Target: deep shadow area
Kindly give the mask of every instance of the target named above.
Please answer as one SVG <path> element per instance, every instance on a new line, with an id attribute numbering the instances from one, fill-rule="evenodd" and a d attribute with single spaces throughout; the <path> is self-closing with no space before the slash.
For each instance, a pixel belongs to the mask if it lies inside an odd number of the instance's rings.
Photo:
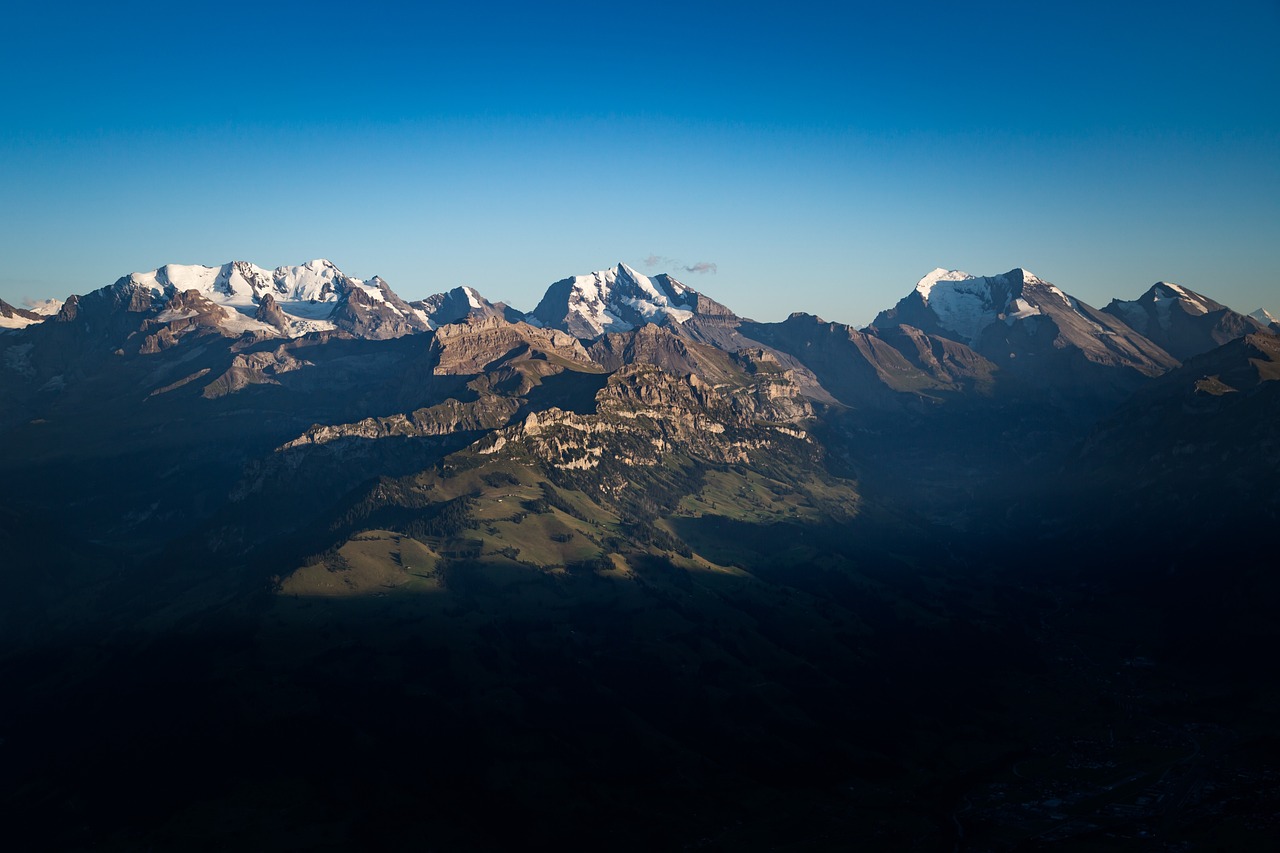
<path id="1" fill-rule="evenodd" d="M 1280 649 L 1269 608 L 1279 592 L 1264 549 L 1240 544 L 1224 587 L 1209 537 L 1181 547 L 1118 537 L 1037 541 L 978 534 L 959 547 L 855 535 L 857 526 L 808 530 L 818 543 L 808 554 L 780 531 L 734 526 L 729 539 L 777 543 L 748 575 L 690 572 L 655 556 L 636 556 L 632 577 L 592 571 L 550 573 L 479 560 L 451 560 L 441 592 L 323 599 L 247 591 L 155 632 L 104 613 L 73 639 L 5 656 L 0 672 L 8 697 L 0 717 L 4 825 L 30 849 L 223 849 L 234 846 L 313 849 L 502 849 L 535 843 L 569 849 L 1041 849 L 1124 849 L 1126 839 L 1157 830 L 1170 843 L 1256 848 L 1275 826 L 1278 691 L 1264 662 Z M 1066 847 L 1050 843 L 1066 825 L 1077 826 Z"/>

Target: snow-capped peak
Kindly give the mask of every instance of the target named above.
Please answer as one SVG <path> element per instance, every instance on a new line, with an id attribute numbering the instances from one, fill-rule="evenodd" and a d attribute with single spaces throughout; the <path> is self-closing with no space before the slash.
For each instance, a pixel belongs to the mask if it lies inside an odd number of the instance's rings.
<path id="1" fill-rule="evenodd" d="M 212 302 L 240 316 L 252 319 L 265 295 L 270 295 L 285 319 L 282 331 L 292 336 L 336 328 L 330 317 L 336 306 L 357 289 L 368 303 L 384 305 L 391 314 L 403 317 L 406 310 L 385 282 L 376 276 L 367 281 L 348 276 L 327 259 L 317 258 L 301 264 L 268 270 L 245 261 L 234 261 L 218 266 L 168 264 L 151 271 L 133 273 L 116 284 L 147 290 L 156 298 L 166 301 L 172 294 L 193 290 Z"/>
<path id="2" fill-rule="evenodd" d="M 24 301 L 23 307 L 37 314 L 48 317 L 55 316 L 59 311 L 64 303 L 61 299 L 50 298 L 44 299 L 28 299 Z"/>
<path id="3" fill-rule="evenodd" d="M 967 343 L 972 343 L 987 326 L 1004 316 L 1012 308 L 1011 317 L 1017 319 L 1041 312 L 1021 298 L 1021 286 L 1026 280 L 1026 273 L 1018 268 L 1003 276 L 978 277 L 962 271 L 937 268 L 922 278 L 915 288 L 925 306 L 931 309 L 941 327 L 957 335 Z"/>
<path id="4" fill-rule="evenodd" d="M 1193 291 L 1171 282 L 1159 281 L 1150 288 L 1149 292 L 1152 298 L 1158 305 L 1162 303 L 1181 302 L 1183 309 L 1192 314 L 1206 314 L 1220 307 Z"/>
<path id="5" fill-rule="evenodd" d="M 974 275 L 958 270 L 947 270 L 939 267 L 934 269 L 921 278 L 914 289 L 920 293 L 926 304 L 928 304 L 930 294 L 935 286 L 940 282 L 964 281 L 974 279 Z"/>
<path id="6" fill-rule="evenodd" d="M 939 267 L 929 272 L 918 281 L 912 293 L 891 311 L 882 313 L 872 325 L 891 323 L 923 324 L 920 328 L 937 328 L 972 346 L 987 327 L 998 321 L 1010 326 L 1020 321 L 1065 310 L 1079 314 L 1078 304 L 1058 288 L 1026 269 L 1016 268 L 996 276 L 976 276 L 960 270 L 949 270 Z"/>
<path id="7" fill-rule="evenodd" d="M 1265 325 L 1270 325 L 1280 321 L 1266 310 L 1262 308 L 1259 308 L 1249 314 L 1250 317 Z"/>
<path id="8" fill-rule="evenodd" d="M 504 305 L 494 305 L 472 286 L 457 286 L 448 291 L 435 294 L 410 304 L 411 309 L 432 328 L 465 321 L 470 317 L 484 316 L 521 317 L 520 312 L 512 311 Z"/>
<path id="9" fill-rule="evenodd" d="M 546 325 L 567 330 L 580 337 L 589 338 L 610 332 L 628 331 L 644 324 L 669 322 L 684 323 L 692 317 L 698 298 L 696 292 L 666 274 L 650 277 L 642 274 L 623 262 L 613 268 L 567 278 L 553 284 L 532 314 L 534 318 Z"/>

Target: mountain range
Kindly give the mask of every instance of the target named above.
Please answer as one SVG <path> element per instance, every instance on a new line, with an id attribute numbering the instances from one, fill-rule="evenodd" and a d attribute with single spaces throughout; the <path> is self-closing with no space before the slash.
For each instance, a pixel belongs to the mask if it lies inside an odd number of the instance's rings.
<path id="1" fill-rule="evenodd" d="M 1157 808 L 1107 812 L 1118 793 L 1050 797 L 1018 768 L 1086 790 L 1078 742 L 1112 729 L 1107 766 L 1190 804 L 1182 779 L 1216 780 L 1219 799 L 1258 775 L 1232 758 L 1275 690 L 1222 661 L 1234 644 L 1270 649 L 1278 637 L 1265 612 L 1276 582 L 1261 570 L 1280 509 L 1280 341 L 1275 323 L 1167 281 L 1099 310 L 1022 268 L 987 276 L 935 269 L 863 329 L 798 312 L 780 322 L 752 321 L 669 275 L 646 276 L 625 265 L 555 281 L 528 314 L 464 286 L 414 302 L 320 260 L 269 271 L 240 260 L 217 267 L 168 265 L 32 311 L 0 303 L 0 549 L 0 673 L 23 700 L 0 714 L 0 732 L 37 732 L 8 747 L 5 808 L 57 828 L 54 846 L 178 847 L 194 839 L 276 846 L 303 826 L 328 826 L 344 846 L 415 847 L 426 813 L 442 847 L 507 847 L 521 822 L 550 821 L 569 845 L 778 847 L 803 824 L 846 832 L 805 849 L 843 849 L 851 831 L 885 849 L 949 846 L 977 833 L 986 850 L 1073 826 L 1076 840 L 1152 827 L 1195 839 L 1201 827 Z M 1213 685 L 1228 670 L 1254 702 L 1211 717 L 1176 684 Z M 1226 554 L 1245 565 L 1213 606 L 1191 615 Z M 519 820 L 478 823 L 479 804 L 497 796 Z M 273 813 L 245 767 L 285 794 Z M 993 799 L 997 783 L 1025 801 L 1059 806 L 1005 807 Z M 129 807 L 136 795 L 161 804 L 155 821 Z M 76 714 L 99 696 L 116 697 L 91 721 Z M 1159 658 L 1157 675 L 1121 662 Z M 1199 733 L 1194 753 L 1169 731 Z M 128 786 L 108 784 L 127 765 Z"/>

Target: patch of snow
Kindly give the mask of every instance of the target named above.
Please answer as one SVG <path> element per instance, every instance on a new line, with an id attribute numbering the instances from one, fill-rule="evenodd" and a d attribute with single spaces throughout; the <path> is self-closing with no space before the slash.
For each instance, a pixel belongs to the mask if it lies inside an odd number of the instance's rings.
<path id="1" fill-rule="evenodd" d="M 692 319 L 694 304 L 684 298 L 695 292 L 669 277 L 656 280 L 639 273 L 621 262 L 615 269 L 598 271 L 588 275 L 574 277 L 569 303 L 570 310 L 593 329 L 594 334 L 616 331 L 627 331 L 635 328 L 637 319 L 642 322 L 660 322 L 664 316 L 680 324 Z"/>
<path id="2" fill-rule="evenodd" d="M 1056 286 L 1052 284 L 1046 283 L 1047 290 L 1062 299 L 1061 300 L 1074 308 L 1071 298 Z"/>
<path id="3" fill-rule="evenodd" d="M 626 331 L 634 327 L 608 309 L 609 297 L 617 277 L 616 270 L 608 270 L 573 278 L 572 292 L 568 300 L 570 310 L 579 316 L 597 335 L 609 331 Z"/>
<path id="4" fill-rule="evenodd" d="M 1114 304 L 1122 316 L 1121 319 L 1132 328 L 1140 333 L 1145 333 L 1148 320 L 1148 315 L 1139 303 L 1131 301 L 1121 301 L 1117 300 Z"/>
<path id="5" fill-rule="evenodd" d="M 226 319 L 219 324 L 219 328 L 236 336 L 248 331 L 263 333 L 274 336 L 279 334 L 279 330 L 263 322 L 234 311 L 226 312 Z"/>
<path id="6" fill-rule="evenodd" d="M 429 331 L 437 328 L 437 325 L 423 309 L 412 306 L 411 310 L 413 315 L 423 322 Z"/>
<path id="7" fill-rule="evenodd" d="M 1209 313 L 1209 306 L 1205 304 L 1199 295 L 1176 284 L 1161 281 L 1158 285 L 1170 289 L 1173 293 L 1172 299 L 1180 301 L 1184 310 L 1194 314 L 1204 314 Z"/>
<path id="8" fill-rule="evenodd" d="M 293 317 L 315 320 L 326 319 L 333 313 L 334 305 L 330 302 L 294 301 L 283 302 L 277 301 L 277 306 L 285 313 Z"/>
<path id="9" fill-rule="evenodd" d="M 317 259 L 298 266 L 280 267 L 273 271 L 272 276 L 277 291 L 284 294 L 289 301 L 336 301 L 338 297 L 338 283 L 343 280 L 362 286 L 363 282 L 357 279 L 348 279 L 331 263 L 324 259 Z"/>
<path id="10" fill-rule="evenodd" d="M 619 330 L 630 330 L 634 328 L 633 325 L 624 320 L 612 311 L 607 308 L 602 310 L 602 315 L 608 319 L 609 325 Z"/>
<path id="11" fill-rule="evenodd" d="M 0 316 L 0 328 L 5 329 L 21 329 L 44 321 L 24 317 L 16 314 L 11 317 Z"/>
<path id="12" fill-rule="evenodd" d="M 670 283 L 671 288 L 676 294 L 681 295 L 687 294 L 693 292 L 692 288 L 667 275 L 667 279 Z"/>
<path id="13" fill-rule="evenodd" d="M 1199 295 L 1178 285 L 1167 282 L 1157 282 L 1152 289 L 1153 301 L 1159 311 L 1167 313 L 1173 304 L 1178 304 L 1185 312 L 1199 315 L 1209 313 L 1210 308 Z"/>
<path id="14" fill-rule="evenodd" d="M 657 288 L 649 277 L 642 275 L 625 264 L 620 263 L 618 267 L 619 279 L 624 275 L 637 285 L 643 293 L 657 303 L 665 305 L 668 301 L 668 297 Z"/>
<path id="15" fill-rule="evenodd" d="M 472 309 L 482 309 L 483 305 L 480 300 L 478 292 L 469 286 L 463 286 L 462 289 L 465 294 L 469 304 Z"/>
<path id="16" fill-rule="evenodd" d="M 394 306 L 390 305 L 384 294 L 380 288 L 363 283 L 354 284 L 365 292 L 370 298 L 376 302 L 380 302 L 385 303 L 394 310 Z"/>
<path id="17" fill-rule="evenodd" d="M 977 278 L 962 272 L 936 270 L 923 279 L 916 287 L 942 327 L 956 333 L 967 343 L 973 343 L 984 329 L 996 320 L 1005 306 L 994 303 L 991 291 L 991 280 L 987 278 Z"/>
<path id="18" fill-rule="evenodd" d="M 31 299 L 24 300 L 24 308 L 46 317 L 56 315 L 64 304 L 63 300 L 50 298 L 41 300 Z"/>
<path id="19" fill-rule="evenodd" d="M 168 264 L 155 270 L 143 273 L 133 273 L 129 278 L 132 283 L 155 291 L 164 292 L 171 286 L 179 291 L 196 290 L 203 292 L 211 291 L 222 269 L 199 265 Z"/>
<path id="20" fill-rule="evenodd" d="M 1153 302 L 1156 313 L 1157 321 L 1162 329 L 1168 331 L 1171 326 L 1171 306 L 1179 301 L 1178 295 L 1157 288 L 1153 297 Z"/>
<path id="21" fill-rule="evenodd" d="M 1023 298 L 1019 297 L 1014 299 L 1004 313 L 1006 323 L 1011 325 L 1013 321 L 1042 314 L 1040 309 L 1032 305 Z"/>
<path id="22" fill-rule="evenodd" d="M 970 274 L 957 270 L 948 271 L 942 268 L 936 268 L 920 279 L 915 288 L 922 296 L 926 304 L 929 304 L 929 297 L 934 286 L 941 281 L 961 281 L 976 278 Z"/>
<path id="23" fill-rule="evenodd" d="M 328 303 L 276 303 L 288 322 L 288 336 L 299 337 L 306 334 L 319 331 L 331 331 L 337 328 L 334 323 L 326 319 L 332 311 L 332 305 Z M 259 321 L 254 316 L 256 309 L 237 307 L 237 311 L 256 326 L 236 325 L 241 330 L 265 330 L 273 334 L 280 333 L 275 328 Z"/>
<path id="24" fill-rule="evenodd" d="M 198 312 L 194 310 L 180 311 L 172 309 L 167 309 L 156 316 L 157 320 L 163 322 L 171 322 L 196 316 Z"/>

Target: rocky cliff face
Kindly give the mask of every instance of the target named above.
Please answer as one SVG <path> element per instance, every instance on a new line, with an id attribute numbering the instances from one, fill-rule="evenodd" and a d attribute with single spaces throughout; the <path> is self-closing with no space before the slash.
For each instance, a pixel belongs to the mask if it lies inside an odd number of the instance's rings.
<path id="1" fill-rule="evenodd" d="M 430 330 L 430 324 L 402 300 L 394 296 L 380 279 L 375 279 L 379 286 L 379 297 L 372 296 L 366 288 L 353 287 L 341 298 L 328 318 L 336 327 L 359 337 L 374 340 L 382 340 Z"/>
<path id="2" fill-rule="evenodd" d="M 520 408 L 523 402 L 518 398 L 487 395 L 473 401 L 463 402 L 450 398 L 437 405 L 418 409 L 412 412 L 381 417 L 369 417 L 353 423 L 329 425 L 315 425 L 297 438 L 285 443 L 277 450 L 282 451 L 327 444 L 344 439 L 376 440 L 386 438 L 408 438 L 431 437 L 463 432 L 480 432 L 493 430 L 505 426 Z"/>
<path id="3" fill-rule="evenodd" d="M 524 323 L 510 324 L 497 317 L 480 317 L 474 321 L 443 326 L 434 333 L 433 348 L 438 358 L 435 369 L 437 374 L 480 374 L 487 365 L 508 359 L 520 352 L 536 354 L 545 359 L 592 370 L 599 369 L 577 338 L 559 330 L 538 328 Z"/>
<path id="4" fill-rule="evenodd" d="M 259 305 L 254 315 L 255 319 L 283 332 L 289 330 L 289 320 L 276 302 L 272 294 L 266 292 L 260 299 Z"/>
<path id="5" fill-rule="evenodd" d="M 753 455 L 779 451 L 784 443 L 791 454 L 796 443 L 810 443 L 802 418 L 812 413 L 794 393 L 768 391 L 769 384 L 754 386 L 746 394 L 711 385 L 694 374 L 678 376 L 651 365 L 626 365 L 610 375 L 606 386 L 597 394 L 595 414 L 580 414 L 554 409 L 529 414 L 521 423 L 503 430 L 476 445 L 480 453 L 495 453 L 514 441 L 545 464 L 562 469 L 586 470 L 599 468 L 617 475 L 610 488 L 624 488 L 624 469 L 658 466 L 669 452 L 713 463 L 751 464 Z"/>

